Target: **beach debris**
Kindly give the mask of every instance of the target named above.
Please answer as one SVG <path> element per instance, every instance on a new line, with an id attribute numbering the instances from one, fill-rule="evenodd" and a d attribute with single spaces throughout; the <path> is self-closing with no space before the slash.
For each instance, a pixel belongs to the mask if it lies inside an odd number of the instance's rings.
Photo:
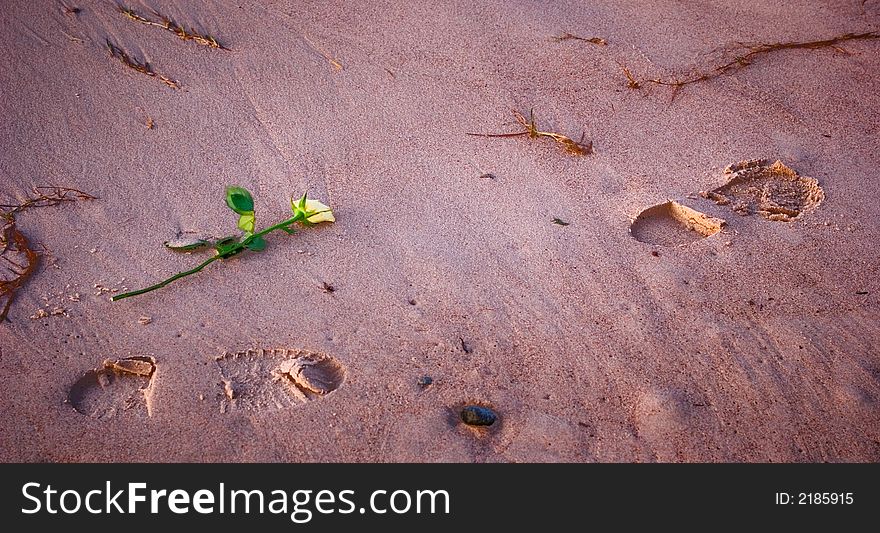
<path id="1" fill-rule="evenodd" d="M 152 323 L 152 317 L 146 316 L 143 316 L 139 317 L 138 322 L 141 325 L 147 325 L 151 323 Z"/>
<path id="2" fill-rule="evenodd" d="M 636 89 L 634 90 L 641 89 L 642 85 L 639 81 L 637 81 L 635 77 L 629 69 L 625 66 L 621 64 L 621 68 L 624 74 L 627 79 L 627 87 L 631 89 Z"/>
<path id="3" fill-rule="evenodd" d="M 333 285 L 325 281 L 326 282 L 322 282 L 322 291 L 325 293 L 333 293 L 337 290 L 336 289 Z"/>
<path id="4" fill-rule="evenodd" d="M 225 237 L 211 243 L 199 238 L 186 240 L 180 235 L 174 240 L 166 241 L 165 246 L 171 249 L 189 251 L 211 244 L 215 254 L 190 270 L 182 271 L 161 282 L 139 290 L 126 292 L 112 296 L 110 301 L 116 301 L 156 290 L 166 286 L 176 280 L 199 272 L 215 261 L 230 258 L 247 250 L 254 252 L 263 251 L 267 245 L 264 236 L 273 231 L 280 230 L 290 234 L 296 233 L 291 227 L 296 223 L 308 227 L 323 222 L 334 222 L 335 218 L 330 208 L 319 201 L 310 199 L 304 193 L 298 200 L 291 199 L 290 205 L 293 213 L 292 217 L 261 230 L 257 231 L 255 225 L 254 201 L 249 191 L 241 187 L 229 186 L 226 190 L 226 204 L 238 217 L 237 227 L 243 233 L 239 236 Z"/>
<path id="5" fill-rule="evenodd" d="M 461 349 L 464 353 L 468 354 L 472 353 L 473 349 L 465 340 L 463 337 L 459 337 L 460 345 Z"/>
<path id="6" fill-rule="evenodd" d="M 314 43 L 307 37 L 303 35 L 303 38 L 309 46 L 311 48 L 325 59 L 328 63 L 335 71 L 339 72 L 344 70 L 343 64 L 336 58 L 326 52 L 321 48 Z M 384 69 L 388 72 L 394 77 L 394 73 L 386 69 Z"/>
<path id="7" fill-rule="evenodd" d="M 137 60 L 130 57 L 126 52 L 116 45 L 108 38 L 106 44 L 112 57 L 118 59 L 122 64 L 131 69 L 159 80 L 166 85 L 173 89 L 179 89 L 180 85 L 175 81 L 155 71 L 147 61 L 142 63 Z"/>
<path id="8" fill-rule="evenodd" d="M 515 110 L 511 110 L 517 122 L 522 126 L 523 130 L 518 132 L 504 133 L 467 133 L 467 135 L 485 137 L 500 138 L 521 136 L 526 135 L 530 138 L 547 138 L 552 140 L 563 147 L 564 151 L 569 155 L 580 156 L 591 154 L 593 150 L 592 141 L 585 141 L 585 131 L 582 135 L 580 141 L 576 141 L 566 136 L 559 133 L 539 130 L 536 124 L 534 116 L 534 110 L 530 111 L 530 117 L 528 120 L 521 114 Z"/>
<path id="9" fill-rule="evenodd" d="M 559 218 L 553 218 L 551 223 L 562 226 L 567 226 L 571 224 Z"/>
<path id="10" fill-rule="evenodd" d="M 841 53 L 848 53 L 838 45 L 850 41 L 880 39 L 880 30 L 861 33 L 847 33 L 821 40 L 749 44 L 739 43 L 734 46 L 721 49 L 721 58 L 718 64 L 705 70 L 696 70 L 683 77 L 673 76 L 637 80 L 625 66 L 621 65 L 623 72 L 627 79 L 627 86 L 632 89 L 640 89 L 646 84 L 671 87 L 673 91 L 670 100 L 674 100 L 680 90 L 687 85 L 708 81 L 718 77 L 728 75 L 748 67 L 760 59 L 778 51 L 802 49 L 811 50 L 830 48 Z"/>
<path id="11" fill-rule="evenodd" d="M 206 46 L 223 50 L 228 50 L 230 49 L 222 45 L 213 37 L 209 35 L 199 33 L 192 28 L 188 30 L 182 25 L 175 22 L 169 17 L 154 11 L 159 20 L 153 20 L 145 17 L 139 14 L 131 8 L 119 5 L 118 8 L 123 15 L 130 20 L 150 26 L 161 28 L 174 34 L 184 41 L 191 41 Z"/>
<path id="12" fill-rule="evenodd" d="M 190 234 L 180 233 L 177 236 L 164 242 L 163 245 L 171 250 L 187 252 L 211 245 L 210 241 Z"/>
<path id="13" fill-rule="evenodd" d="M 4 224 L 0 232 L 0 322 L 6 320 L 19 288 L 33 275 L 36 270 L 39 259 L 39 255 L 31 249 L 27 238 L 17 229 L 14 216 L 10 213 L 4 213 L 0 220 Z"/>
<path id="14" fill-rule="evenodd" d="M 567 40 L 577 40 L 587 42 L 595 45 L 604 46 L 608 44 L 606 40 L 602 38 L 598 37 L 592 37 L 588 38 L 582 37 L 568 32 L 564 32 L 559 35 L 552 38 L 554 41 L 559 42 Z"/>
<path id="15" fill-rule="evenodd" d="M 73 188 L 50 186 L 33 186 L 30 195 L 22 202 L 14 204 L 0 204 L 0 210 L 5 214 L 15 214 L 31 208 L 55 206 L 64 202 L 72 202 L 82 200 L 90 200 L 97 199 L 97 197 Z"/>
<path id="16" fill-rule="evenodd" d="M 824 192 L 816 179 L 802 176 L 778 160 L 771 164 L 768 160 L 752 159 L 729 165 L 723 172 L 729 178 L 727 184 L 699 194 L 721 205 L 729 206 L 734 212 L 743 215 L 757 213 L 768 220 L 789 222 L 800 218 L 804 213 L 817 207 L 824 199 Z"/>
<path id="17" fill-rule="evenodd" d="M 0 204 L 0 265 L 0 322 L 6 321 L 10 309 L 18 291 L 36 271 L 40 256 L 30 245 L 29 240 L 17 227 L 15 215 L 29 208 L 54 206 L 64 202 L 95 199 L 96 197 L 76 189 L 52 186 L 35 186 L 24 200 L 13 204 Z"/>
<path id="18" fill-rule="evenodd" d="M 488 179 L 495 180 L 496 178 L 496 176 L 492 173 L 485 173 L 479 176 L 480 179 Z"/>
<path id="19" fill-rule="evenodd" d="M 423 389 L 425 389 L 432 385 L 434 381 L 432 377 L 430 376 L 426 375 L 421 377 L 420 377 L 417 382 L 418 386 L 422 388 Z"/>
<path id="20" fill-rule="evenodd" d="M 466 424 L 472 426 L 491 426 L 497 421 L 498 417 L 496 413 L 490 408 L 477 405 L 467 405 L 460 411 L 460 419 Z"/>

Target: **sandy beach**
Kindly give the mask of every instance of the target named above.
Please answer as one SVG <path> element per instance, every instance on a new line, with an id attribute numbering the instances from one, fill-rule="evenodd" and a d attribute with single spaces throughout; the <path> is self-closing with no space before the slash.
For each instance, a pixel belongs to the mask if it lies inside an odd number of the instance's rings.
<path id="1" fill-rule="evenodd" d="M 758 1 L 346 2 L 147 0 L 123 4 L 96 0 L 43 0 L 5 4 L 0 35 L 0 204 L 23 205 L 38 186 L 67 187 L 96 197 L 14 212 L 14 224 L 40 258 L 35 271 L 18 289 L 0 330 L 0 460 L 7 462 L 241 462 L 876 462 L 880 453 L 880 1 Z M 196 265 L 211 252 L 171 252 L 162 243 L 181 235 L 221 236 L 237 232 L 235 215 L 223 202 L 228 184 L 251 191 L 258 228 L 291 217 L 290 200 L 306 193 L 331 207 L 337 221 L 268 235 L 264 252 L 244 252 L 153 292 L 111 303 L 111 296 L 150 285 Z M 490 427 L 464 425 L 459 414 L 465 405 L 489 407 L 498 417 Z M 2 254 L 20 266 L 21 257 L 7 237 Z M 0 271 L 5 282 L 17 275 L 8 262 Z"/>

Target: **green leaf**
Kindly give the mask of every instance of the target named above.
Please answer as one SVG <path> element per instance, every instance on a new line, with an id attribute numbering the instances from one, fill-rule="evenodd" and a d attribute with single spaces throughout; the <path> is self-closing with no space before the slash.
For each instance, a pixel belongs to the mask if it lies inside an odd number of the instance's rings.
<path id="1" fill-rule="evenodd" d="M 255 225 L 255 216 L 252 211 L 241 215 L 238 222 L 238 228 L 248 233 L 254 233 Z"/>
<path id="2" fill-rule="evenodd" d="M 254 210 L 254 204 L 253 199 L 249 191 L 244 188 L 235 186 L 230 186 L 226 188 L 226 203 L 232 210 L 241 215 L 253 214 Z"/>
<path id="3" fill-rule="evenodd" d="M 228 236 L 217 240 L 213 244 L 214 249 L 217 251 L 217 254 L 223 257 L 229 257 L 241 251 L 231 253 L 239 243 L 239 236 Z"/>
<path id="4" fill-rule="evenodd" d="M 259 237 L 254 238 L 251 242 L 247 244 L 247 248 L 252 251 L 258 252 L 264 250 L 266 247 L 266 241 L 261 236 L 257 236 Z"/>
<path id="5" fill-rule="evenodd" d="M 198 249 L 211 244 L 206 240 L 195 237 L 190 237 L 181 235 L 177 237 L 164 242 L 164 246 L 175 251 L 190 251 Z"/>
<path id="6" fill-rule="evenodd" d="M 218 239 L 212 244 L 216 248 L 230 244 L 239 242 L 239 237 L 235 235 L 231 235 Z"/>

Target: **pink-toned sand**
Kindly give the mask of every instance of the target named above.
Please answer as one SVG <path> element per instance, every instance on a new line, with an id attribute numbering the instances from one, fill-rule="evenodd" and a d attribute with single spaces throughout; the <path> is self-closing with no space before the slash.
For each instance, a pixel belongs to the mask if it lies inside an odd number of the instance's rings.
<path id="1" fill-rule="evenodd" d="M 438 2 L 216 2 L 148 0 L 131 6 L 146 16 L 154 9 L 217 39 L 232 51 L 211 49 L 125 18 L 110 1 L 64 0 L 79 13 L 65 13 L 61 2 L 7 2 L 0 16 L 0 179 L 4 199 L 23 198 L 33 184 L 76 187 L 101 199 L 27 211 L 17 216 L 19 230 L 47 250 L 40 270 L 23 288 L 0 332 L 0 460 L 26 461 L 880 461 L 880 41 L 848 41 L 835 48 L 777 51 L 730 75 L 685 87 L 671 101 L 668 87 L 627 88 L 620 63 L 642 78 L 712 66 L 713 51 L 736 42 L 806 41 L 879 29 L 878 1 Z M 107 289 L 141 288 L 194 265 L 200 258 L 166 251 L 161 243 L 183 230 L 218 235 L 234 230 L 235 219 L 222 201 L 227 183 L 254 191 L 259 226 L 289 217 L 288 198 L 306 191 L 333 207 L 338 220 L 293 235 L 271 234 L 266 252 L 240 256 L 151 294 L 111 303 Z M 740 214 L 693 194 L 725 184 L 724 166 L 748 158 L 777 159 L 823 186 L 825 201 L 791 223 Z M 215 358 L 252 349 L 306 350 L 337 361 L 345 381 L 334 391 L 306 402 L 288 398 L 260 353 L 237 363 Z M 728 222 L 720 233 L 662 247 L 637 241 L 629 230 L 640 211 L 669 199 Z M 535 111 L 539 127 L 594 140 L 594 155 L 568 156 L 550 140 L 473 137 L 465 133 L 513 131 L 511 111 Z M 110 383 L 88 373 L 107 359 L 154 357 L 153 378 L 110 372 Z M 457 409 L 468 401 L 493 407 L 502 418 L 486 432 L 457 424 Z M 121 65 L 106 49 L 106 39 L 181 85 L 179 91 Z M 608 46 L 551 38 L 564 32 L 607 39 Z M 271 400 L 261 404 L 240 395 L 244 385 Z M 66 313 L 30 319 L 60 306 Z"/>

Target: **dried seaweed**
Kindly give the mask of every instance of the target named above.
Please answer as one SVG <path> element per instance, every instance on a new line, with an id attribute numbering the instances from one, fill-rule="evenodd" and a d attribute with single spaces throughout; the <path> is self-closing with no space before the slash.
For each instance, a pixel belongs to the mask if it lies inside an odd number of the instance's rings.
<path id="1" fill-rule="evenodd" d="M 0 204 L 0 220 L 4 224 L 0 233 L 0 322 L 6 320 L 11 306 L 16 296 L 16 292 L 36 271 L 40 255 L 32 249 L 26 236 L 17 228 L 15 215 L 29 208 L 53 206 L 65 202 L 95 199 L 96 197 L 78 190 L 64 187 L 33 187 L 31 196 L 21 203 L 15 204 Z"/>
<path id="2" fill-rule="evenodd" d="M 568 40 L 577 40 L 582 41 L 601 46 L 606 46 L 608 42 L 604 39 L 599 37 L 593 37 L 587 38 L 572 34 L 568 32 L 564 32 L 557 36 L 553 36 L 553 40 L 557 42 Z"/>
<path id="3" fill-rule="evenodd" d="M 150 64 L 146 62 L 142 63 L 132 58 L 107 38 L 106 43 L 112 57 L 119 59 L 125 66 L 148 76 L 157 78 L 165 84 L 174 89 L 179 89 L 180 85 L 175 81 L 154 71 Z"/>
<path id="4" fill-rule="evenodd" d="M 721 76 L 728 75 L 743 69 L 753 64 L 759 59 L 778 51 L 800 49 L 815 50 L 825 48 L 831 48 L 839 52 L 847 53 L 838 44 L 850 41 L 876 39 L 880 38 L 880 32 L 848 33 L 824 40 L 793 42 L 785 42 L 754 44 L 744 44 L 740 43 L 723 51 L 724 60 L 717 65 L 707 70 L 697 70 L 687 77 L 659 77 L 638 81 L 625 66 L 620 65 L 628 81 L 627 86 L 632 89 L 640 89 L 646 84 L 665 86 L 673 88 L 672 100 L 676 96 L 679 90 L 686 85 L 708 81 Z"/>
<path id="5" fill-rule="evenodd" d="M 0 279 L 0 323 L 7 319 L 9 310 L 15 298 L 17 290 L 32 276 L 38 265 L 39 255 L 30 248 L 27 238 L 17 229 L 14 216 L 10 214 L 4 214 L 2 218 L 4 225 L 0 234 L 0 275 L 4 279 Z"/>
<path id="6" fill-rule="evenodd" d="M 334 70 L 338 72 L 344 70 L 344 67 L 342 63 L 334 57 L 326 52 L 315 44 L 308 37 L 304 36 L 302 37 L 310 47 L 327 61 Z M 386 68 L 385 70 L 395 77 L 394 73 Z"/>
<path id="7" fill-rule="evenodd" d="M 479 133 L 468 133 L 466 135 L 486 137 L 513 137 L 527 135 L 531 138 L 538 138 L 542 137 L 551 139 L 562 146 L 567 154 L 578 156 L 587 155 L 592 153 L 592 141 L 585 141 L 585 132 L 582 136 L 580 141 L 575 141 L 569 137 L 555 132 L 542 131 L 537 128 L 533 111 L 530 112 L 530 119 L 528 120 L 521 114 L 514 110 L 512 111 L 518 123 L 523 127 L 523 131 L 517 132 L 493 134 Z"/>
<path id="8" fill-rule="evenodd" d="M 623 65 L 620 65 L 623 72 L 627 79 L 627 86 L 631 89 L 638 89 L 642 86 L 627 67 Z"/>
<path id="9" fill-rule="evenodd" d="M 17 204 L 0 204 L 0 210 L 3 210 L 2 215 L 12 215 L 33 207 L 44 207 L 57 205 L 63 202 L 70 202 L 80 200 L 89 200 L 96 199 L 96 197 L 82 191 L 75 189 L 63 187 L 49 186 L 34 186 L 32 190 L 31 196 L 22 202 Z"/>
<path id="10" fill-rule="evenodd" d="M 143 24 L 160 28 L 175 34 L 181 39 L 185 41 L 192 41 L 202 45 L 224 50 L 230 49 L 222 45 L 213 37 L 209 35 L 201 34 L 191 28 L 188 30 L 182 25 L 177 23 L 169 17 L 154 11 L 154 13 L 159 19 L 158 21 L 149 19 L 139 14 L 132 9 L 121 6 L 118 6 L 121 13 L 132 21 L 138 22 Z"/>

